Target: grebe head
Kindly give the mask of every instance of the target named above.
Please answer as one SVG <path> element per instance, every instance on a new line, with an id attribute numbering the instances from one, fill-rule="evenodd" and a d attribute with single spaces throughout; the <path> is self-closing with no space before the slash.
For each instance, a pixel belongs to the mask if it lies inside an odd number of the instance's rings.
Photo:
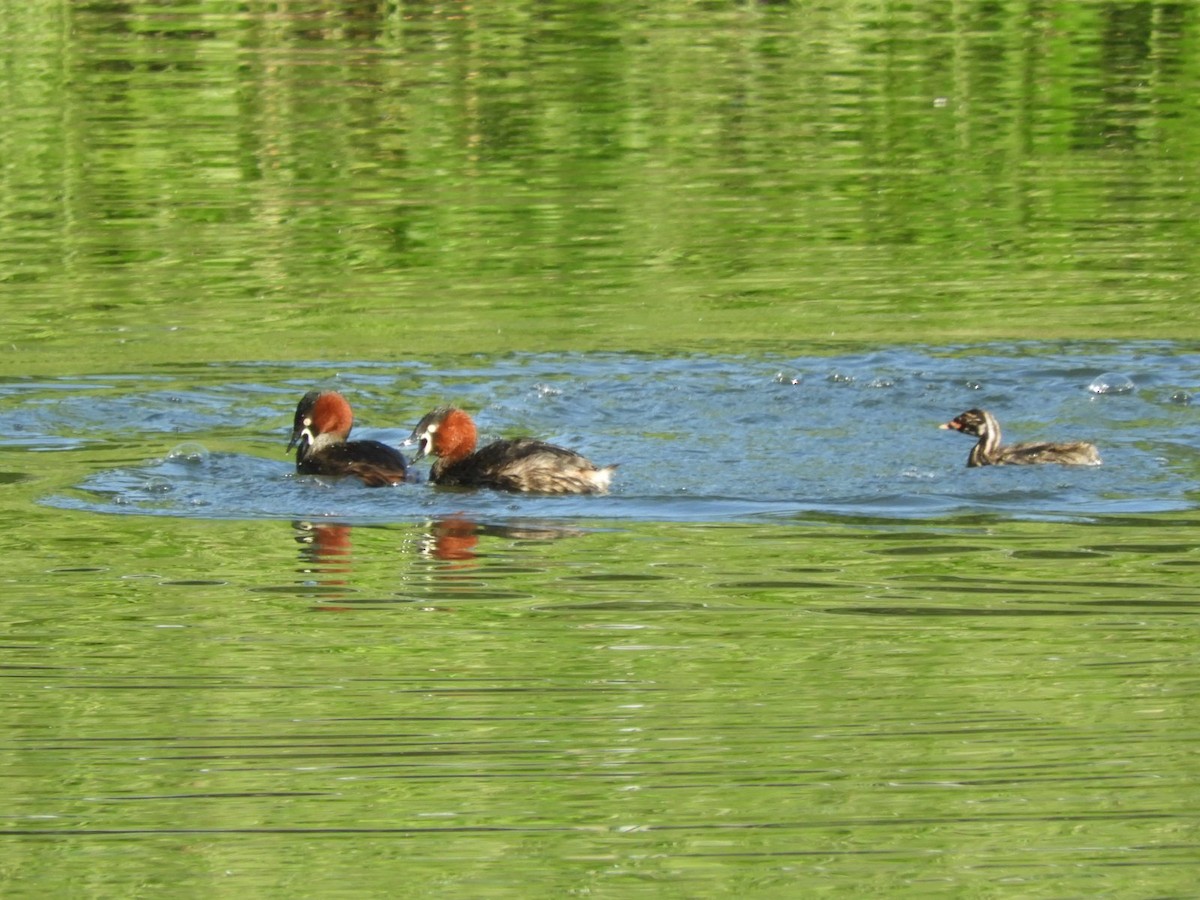
<path id="1" fill-rule="evenodd" d="M 994 429 L 994 419 L 988 412 L 974 408 L 960 414 L 950 421 L 939 426 L 942 429 L 956 430 L 971 436 L 983 436 Z"/>
<path id="2" fill-rule="evenodd" d="M 417 452 L 413 458 L 414 462 L 424 456 L 436 456 L 451 461 L 466 457 L 474 451 L 477 440 L 477 429 L 471 417 L 461 409 L 446 406 L 437 408 L 422 418 L 405 444 L 418 446 Z"/>
<path id="3" fill-rule="evenodd" d="M 344 442 L 351 431 L 353 420 L 353 414 L 347 401 L 336 391 L 309 391 L 299 402 L 295 415 L 292 434 L 287 447 L 288 452 L 299 445 L 299 456 L 305 456 L 322 446 Z"/>

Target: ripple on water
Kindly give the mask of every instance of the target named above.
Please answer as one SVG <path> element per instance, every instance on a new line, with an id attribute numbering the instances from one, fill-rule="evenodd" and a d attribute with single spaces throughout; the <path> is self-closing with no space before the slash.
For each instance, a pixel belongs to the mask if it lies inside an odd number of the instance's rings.
<path id="1" fill-rule="evenodd" d="M 37 404 L 27 446 L 69 448 L 63 469 L 77 473 L 73 486 L 43 498 L 47 505 L 100 512 L 201 517 L 417 521 L 462 515 L 470 521 L 708 521 L 843 517 L 898 519 L 987 516 L 1066 520 L 1189 509 L 1195 504 L 1197 459 L 1181 448 L 1200 444 L 1200 428 L 1171 396 L 1132 390 L 1132 372 L 1145 383 L 1200 383 L 1200 355 L 1169 345 L 1027 344 L 942 348 L 896 347 L 790 359 L 702 356 L 663 359 L 619 354 L 525 355 L 413 372 L 366 363 L 340 367 L 335 383 L 357 409 L 356 435 L 398 444 L 424 410 L 451 399 L 475 410 L 484 439 L 526 432 L 620 465 L 612 494 L 592 497 L 545 497 L 442 491 L 420 484 L 370 490 L 352 482 L 296 476 L 283 450 L 299 389 L 331 380 L 323 368 L 306 376 L 300 366 L 263 371 L 264 382 L 247 387 L 244 378 L 183 395 L 170 384 L 106 399 L 97 418 L 95 393 L 108 387 L 76 384 L 76 392 L 0 391 L 0 434 L 10 422 L 30 426 L 30 404 Z M 970 441 L 936 426 L 972 405 L 993 409 L 1011 440 L 1091 439 L 1100 446 L 1106 465 L 1093 469 L 1054 466 L 965 469 Z M 140 465 L 99 466 L 95 460 L 108 447 L 147 447 L 163 424 L 144 419 L 147 407 L 166 419 L 176 443 Z M 91 409 L 92 435 L 86 443 L 75 441 L 77 411 Z M 216 413 L 237 405 L 240 417 L 231 423 Z"/>

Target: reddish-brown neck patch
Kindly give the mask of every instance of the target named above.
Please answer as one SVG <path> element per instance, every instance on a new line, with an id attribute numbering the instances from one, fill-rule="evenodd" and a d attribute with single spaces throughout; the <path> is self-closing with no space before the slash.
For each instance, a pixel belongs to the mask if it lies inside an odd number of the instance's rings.
<path id="1" fill-rule="evenodd" d="M 353 415 L 348 402 L 338 393 L 333 391 L 326 391 L 321 394 L 314 405 L 311 415 L 316 434 L 339 434 L 343 437 L 347 437 L 352 427 Z"/>
<path id="2" fill-rule="evenodd" d="M 434 444 L 437 455 L 448 462 L 454 462 L 471 454 L 475 449 L 477 441 L 477 429 L 471 417 L 462 410 L 452 409 L 439 424 L 434 435 Z"/>

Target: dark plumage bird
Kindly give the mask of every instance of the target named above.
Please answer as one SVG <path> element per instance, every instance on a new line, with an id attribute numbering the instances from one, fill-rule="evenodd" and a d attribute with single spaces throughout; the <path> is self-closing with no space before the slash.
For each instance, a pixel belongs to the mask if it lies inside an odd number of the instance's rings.
<path id="1" fill-rule="evenodd" d="M 404 456 L 396 449 L 375 440 L 347 441 L 353 422 L 352 410 L 343 396 L 334 391 L 310 391 L 300 400 L 295 415 L 292 435 L 287 447 L 288 452 L 296 447 L 296 468 L 299 473 L 332 476 L 355 476 L 369 486 L 384 486 L 405 482 L 408 469 Z"/>

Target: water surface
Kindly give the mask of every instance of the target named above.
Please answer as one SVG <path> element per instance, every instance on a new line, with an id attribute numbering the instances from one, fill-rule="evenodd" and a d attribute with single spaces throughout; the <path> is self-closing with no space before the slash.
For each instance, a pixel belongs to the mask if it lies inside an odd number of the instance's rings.
<path id="1" fill-rule="evenodd" d="M 0 510 L 4 515 L 0 874 L 5 896 L 253 895 L 458 896 L 1186 896 L 1197 882 L 1197 428 L 1198 8 L 1182 3 L 525 3 L 201 3 L 23 3 L 0 16 L 0 159 Z M 297 399 L 313 387 L 337 387 L 353 402 L 359 435 L 397 442 L 437 403 L 469 407 L 488 438 L 528 433 L 621 465 L 609 496 L 554 498 L 443 492 L 421 483 L 383 490 L 296 476 L 283 450 Z M 1105 458 L 1100 468 L 965 469 L 969 440 L 935 427 L 971 405 L 992 409 L 1010 440 L 1094 439 Z"/>
<path id="2" fill-rule="evenodd" d="M 1063 866 L 1150 866 L 1167 885 L 1196 849 L 1174 835 L 1190 822 L 1195 586 L 1196 423 L 1186 396 L 1200 378 L 1195 351 L 1181 344 L 1031 344 L 891 348 L 788 357 L 525 355 L 455 364 L 190 368 L 133 378 L 12 379 L 0 392 L 12 467 L 9 487 L 34 501 L 13 531 L 9 580 L 24 596 L 9 642 L 10 767 L 18 780 L 44 786 L 9 803 L 7 834 L 44 840 L 135 843 L 106 869 L 121 884 L 133 867 L 168 864 L 182 845 L 241 883 L 268 890 L 278 866 L 308 871 L 314 847 L 336 847 L 337 863 L 307 878 L 324 891 L 366 866 L 368 887 L 403 859 L 406 877 L 431 890 L 520 892 L 510 855 L 562 861 L 544 871 L 547 892 L 650 881 L 677 890 L 736 890 L 746 866 L 774 887 L 922 884 L 935 873 L 955 890 L 986 890 L 998 868 L 1032 889 L 1075 882 Z M 423 408 L 451 397 L 475 410 L 486 434 L 532 432 L 622 463 L 616 489 L 607 497 L 543 498 L 297 477 L 283 452 L 295 399 L 312 384 L 336 385 L 356 402 L 364 435 L 399 441 Z M 1106 460 L 1101 468 L 965 468 L 969 440 L 934 427 L 965 405 L 996 408 L 1026 437 L 1060 431 L 1097 440 Z"/>
<path id="3" fill-rule="evenodd" d="M 624 355 L 521 355 L 448 367 L 428 363 L 293 367 L 283 371 L 266 365 L 179 372 L 130 381 L 12 384 L 3 412 L 27 449 L 66 449 L 82 428 L 88 436 L 75 446 L 111 459 L 114 452 L 140 452 L 123 439 L 132 432 L 151 443 L 134 466 L 111 466 L 42 499 L 49 505 L 94 511 L 233 519 L 335 517 L 364 521 L 403 522 L 460 514 L 492 520 L 534 517 L 661 521 L 783 520 L 814 515 L 908 520 L 969 515 L 1074 520 L 1098 516 L 1191 510 L 1196 497 L 1197 425 L 1190 398 L 1200 380 L 1200 356 L 1177 344 L 1026 344 L 934 348 L 907 347 L 795 357 L 647 357 Z M 477 417 L 485 440 L 524 433 L 579 449 L 601 464 L 619 463 L 615 489 L 608 496 L 538 498 L 410 485 L 371 492 L 354 483 L 296 475 L 280 448 L 289 434 L 294 401 L 312 386 L 337 387 L 359 408 L 357 434 L 401 445 L 424 412 L 447 401 L 461 404 Z M 1105 467 L 992 468 L 962 471 L 972 440 L 936 427 L 974 405 L 991 409 L 1017 439 L 1088 439 L 1100 444 Z M 225 448 L 221 431 L 249 433 L 245 449 Z M 213 382 L 203 389 L 188 386 L 195 378 Z"/>

